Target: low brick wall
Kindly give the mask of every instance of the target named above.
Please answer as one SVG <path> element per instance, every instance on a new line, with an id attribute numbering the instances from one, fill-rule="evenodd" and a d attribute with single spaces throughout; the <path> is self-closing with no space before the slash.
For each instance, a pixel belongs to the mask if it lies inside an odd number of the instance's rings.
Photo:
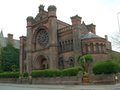
<path id="1" fill-rule="evenodd" d="M 91 81 L 91 83 L 96 84 L 115 84 L 116 83 L 115 80 L 115 75 L 113 74 L 107 75 L 104 74 L 100 75 L 91 75 L 90 79 Z"/>
<path id="2" fill-rule="evenodd" d="M 19 79 L 17 78 L 0 78 L 0 83 L 19 83 Z"/>
<path id="3" fill-rule="evenodd" d="M 32 78 L 32 84 L 75 84 L 73 85 L 81 84 L 81 78 L 76 76 L 71 76 L 73 77 L 60 77 L 46 78 L 47 77 L 39 78 Z"/>
<path id="4" fill-rule="evenodd" d="M 55 77 L 47 78 L 49 77 L 34 78 L 0 78 L 0 83 L 13 83 L 17 84 L 15 83 L 28 84 L 59 84 L 63 85 L 61 84 L 72 85 L 76 85 L 83 84 L 82 81 L 82 77 L 78 76 L 73 76 L 69 77 Z M 115 82 L 120 83 L 120 74 L 117 74 L 118 78 L 117 82 L 115 79 L 115 75 L 113 74 L 109 75 L 90 75 L 90 83 L 88 84 L 113 84 L 117 83 Z"/>

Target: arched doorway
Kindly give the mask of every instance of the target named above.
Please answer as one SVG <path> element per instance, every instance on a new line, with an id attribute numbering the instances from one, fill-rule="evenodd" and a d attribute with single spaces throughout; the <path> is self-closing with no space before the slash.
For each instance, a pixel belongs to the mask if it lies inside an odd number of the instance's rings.
<path id="1" fill-rule="evenodd" d="M 48 66 L 48 61 L 43 55 L 39 55 L 36 59 L 33 64 L 33 69 L 35 70 L 39 70 L 48 69 L 49 65 Z"/>

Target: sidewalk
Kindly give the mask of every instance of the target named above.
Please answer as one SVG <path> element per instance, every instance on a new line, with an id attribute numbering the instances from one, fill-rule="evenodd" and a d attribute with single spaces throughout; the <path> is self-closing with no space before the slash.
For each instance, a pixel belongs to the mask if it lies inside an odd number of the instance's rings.
<path id="1" fill-rule="evenodd" d="M 110 85 L 30 85 L 16 84 L 0 84 L 0 86 L 4 86 L 7 87 L 5 86 L 9 87 L 13 87 L 22 88 L 20 87 L 25 88 L 32 88 L 34 90 L 34 89 L 43 90 L 120 90 L 120 84 Z"/>

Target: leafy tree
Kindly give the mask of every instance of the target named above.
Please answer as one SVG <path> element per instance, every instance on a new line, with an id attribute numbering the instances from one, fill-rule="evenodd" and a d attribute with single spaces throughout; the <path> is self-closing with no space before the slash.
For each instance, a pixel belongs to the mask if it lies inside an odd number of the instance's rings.
<path id="1" fill-rule="evenodd" d="M 89 67 L 91 62 L 92 62 L 93 58 L 92 55 L 88 54 L 81 56 L 78 57 L 78 61 L 79 61 L 83 69 L 83 71 L 88 72 Z"/>
<path id="2" fill-rule="evenodd" d="M 120 67 L 119 64 L 112 60 L 106 60 L 104 61 L 100 61 L 95 63 L 93 67 L 93 69 L 92 69 L 94 74 L 110 74 L 115 73 L 115 74 L 119 72 L 120 71 Z"/>
<path id="3" fill-rule="evenodd" d="M 120 52 L 112 51 L 108 53 L 109 59 L 113 60 L 120 64 Z"/>
<path id="4" fill-rule="evenodd" d="M 6 47 L 2 47 L 1 49 L 0 56 L 0 63 L 1 61 L 0 67 L 1 71 L 14 71 L 18 70 L 19 66 L 19 49 L 14 48 L 12 44 L 11 43 L 7 43 Z"/>

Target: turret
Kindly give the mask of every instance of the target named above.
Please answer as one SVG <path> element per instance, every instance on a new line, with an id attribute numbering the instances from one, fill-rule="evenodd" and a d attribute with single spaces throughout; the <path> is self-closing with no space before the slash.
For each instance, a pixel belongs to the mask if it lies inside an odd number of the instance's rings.
<path id="1" fill-rule="evenodd" d="M 82 17 L 80 17 L 77 15 L 76 15 L 72 17 L 71 18 L 72 25 L 80 25 L 81 23 L 81 21 Z"/>
<path id="2" fill-rule="evenodd" d="M 27 27 L 32 26 L 33 22 L 33 17 L 32 16 L 28 16 L 26 20 L 27 20 Z"/>
<path id="3" fill-rule="evenodd" d="M 50 5 L 48 8 L 48 17 L 56 17 L 56 7 L 54 5 Z"/>

